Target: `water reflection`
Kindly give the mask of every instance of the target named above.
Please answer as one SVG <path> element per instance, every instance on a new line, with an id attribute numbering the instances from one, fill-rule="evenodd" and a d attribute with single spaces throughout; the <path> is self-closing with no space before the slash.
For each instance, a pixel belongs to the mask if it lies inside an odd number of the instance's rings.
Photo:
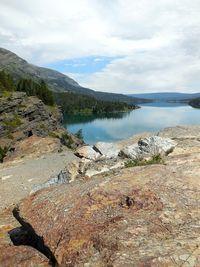
<path id="1" fill-rule="evenodd" d="M 85 115 L 81 115 L 65 116 L 64 126 L 68 128 L 68 130 L 74 133 L 75 132 L 80 129 L 83 129 L 84 138 L 86 142 L 92 144 L 98 141 L 109 141 L 107 142 L 116 141 L 122 139 L 127 138 L 135 134 L 143 132 L 157 132 L 162 128 L 180 125 L 191 125 L 200 124 L 200 110 L 191 108 L 193 107 L 182 105 L 177 105 L 173 106 L 156 106 L 158 107 L 145 105 L 141 109 L 135 110 L 128 113 L 117 113 L 97 116 L 93 114 Z"/>
<path id="2" fill-rule="evenodd" d="M 96 114 L 92 113 L 74 114 L 67 114 L 67 112 L 64 116 L 64 124 L 67 125 L 71 125 L 79 123 L 86 123 L 91 122 L 98 119 L 100 120 L 109 119 L 121 119 L 129 115 L 131 113 L 129 112 L 116 112 L 114 113 L 108 113 Z"/>

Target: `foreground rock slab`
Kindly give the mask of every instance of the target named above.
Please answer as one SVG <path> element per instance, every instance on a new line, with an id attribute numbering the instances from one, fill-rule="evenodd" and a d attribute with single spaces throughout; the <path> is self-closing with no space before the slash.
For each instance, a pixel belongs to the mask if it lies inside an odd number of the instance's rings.
<path id="1" fill-rule="evenodd" d="M 13 246 L 11 241 L 9 238 L 8 232 L 13 228 L 13 226 L 8 224 L 9 225 L 0 225 L 0 266 L 5 267 L 17 266 L 24 267 L 36 267 L 34 266 L 46 267 L 51 266 L 48 259 L 42 254 L 33 248 L 32 248 L 28 246 Z"/>
<path id="2" fill-rule="evenodd" d="M 200 266 L 200 211 L 199 207 L 200 203 L 200 150 L 193 153 L 183 153 L 179 155 L 172 155 L 166 160 L 165 165 L 155 165 L 131 168 L 122 170 L 114 175 L 100 176 L 87 180 L 76 181 L 67 185 L 61 185 L 42 190 L 23 200 L 17 209 L 18 213 L 17 219 L 30 225 L 38 236 L 42 236 L 45 244 L 51 251 L 61 266 L 111 266 L 115 267 L 128 266 L 138 267 L 147 266 L 165 266 L 169 267 L 176 266 L 196 267 Z"/>
<path id="3" fill-rule="evenodd" d="M 9 245 L 5 246 L 5 244 L 2 248 L 0 245 L 1 254 L 0 252 L 0 266 L 5 267 L 17 266 L 22 267 L 39 267 L 37 266 L 43 267 L 47 267 L 52 266 L 49 262 L 47 258 L 45 256 L 38 252 L 34 249 L 30 247 L 25 247 L 19 246 L 21 247 L 14 247 Z"/>

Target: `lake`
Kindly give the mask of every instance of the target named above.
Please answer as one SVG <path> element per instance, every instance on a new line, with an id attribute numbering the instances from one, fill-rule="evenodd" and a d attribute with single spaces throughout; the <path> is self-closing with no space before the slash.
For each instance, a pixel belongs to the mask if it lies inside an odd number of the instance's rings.
<path id="1" fill-rule="evenodd" d="M 65 128 L 69 129 L 69 132 L 74 133 L 81 129 L 82 129 L 85 142 L 89 144 L 93 144 L 99 141 L 112 142 L 127 138 L 135 134 L 146 132 L 156 132 L 163 128 L 167 127 L 185 125 L 195 125 L 200 124 L 200 109 L 195 109 L 187 105 L 180 104 L 174 103 L 151 103 L 149 104 L 141 105 L 140 104 L 141 108 L 127 113 L 118 113 L 98 115 L 90 114 L 83 114 L 73 115 L 65 114 L 63 123 Z"/>

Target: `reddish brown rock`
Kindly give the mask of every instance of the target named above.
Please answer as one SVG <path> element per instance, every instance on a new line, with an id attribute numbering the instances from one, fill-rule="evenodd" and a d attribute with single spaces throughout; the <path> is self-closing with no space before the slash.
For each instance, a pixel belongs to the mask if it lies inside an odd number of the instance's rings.
<path id="1" fill-rule="evenodd" d="M 0 225 L 0 266 L 3 267 L 9 267 L 13 266 L 22 267 L 34 267 L 38 266 L 43 267 L 51 266 L 49 263 L 49 261 L 43 254 L 39 253 L 36 249 L 26 246 L 14 246 L 11 241 L 8 234 L 14 227 L 14 225 L 8 224 L 6 225 Z"/>
<path id="2" fill-rule="evenodd" d="M 46 267 L 51 266 L 47 258 L 36 250 L 30 247 L 22 246 L 17 246 L 19 247 L 9 245 L 5 246 L 5 244 L 2 248 L 0 245 L 0 266 L 5 267 L 32 267 Z"/>
<path id="3" fill-rule="evenodd" d="M 17 143 L 16 143 L 14 152 L 10 153 L 4 160 L 4 162 L 9 161 L 10 161 L 26 157 L 30 157 L 29 158 L 40 156 L 44 154 L 50 153 L 57 152 L 62 149 L 62 146 L 59 140 L 59 139 L 48 137 L 41 137 L 34 135 L 21 141 Z"/>
<path id="4" fill-rule="evenodd" d="M 44 242 L 50 249 L 61 266 L 113 266 L 117 267 L 126 266 L 177 266 L 200 266 L 200 251 L 199 247 L 200 237 L 200 212 L 199 208 L 200 200 L 199 196 L 200 182 L 199 178 L 200 168 L 199 164 L 200 154 L 170 157 L 165 165 L 159 165 L 139 167 L 124 170 L 114 176 L 98 177 L 85 181 L 76 181 L 72 184 L 59 186 L 41 191 L 24 200 L 19 207 L 19 218 L 31 224 L 38 236 L 43 236 Z"/>
<path id="5" fill-rule="evenodd" d="M 96 176 L 91 179 L 76 180 L 70 184 L 65 184 L 41 190 L 23 200 L 15 209 L 14 215 L 26 231 L 42 241 L 44 246 L 49 250 L 60 266 L 95 267 L 161 267 L 172 267 L 176 266 L 189 267 L 200 267 L 200 194 L 200 146 L 195 142 L 189 140 L 184 142 L 184 150 L 182 141 L 171 155 L 165 160 L 165 164 L 137 167 L 121 170 L 114 175 L 108 174 Z"/>

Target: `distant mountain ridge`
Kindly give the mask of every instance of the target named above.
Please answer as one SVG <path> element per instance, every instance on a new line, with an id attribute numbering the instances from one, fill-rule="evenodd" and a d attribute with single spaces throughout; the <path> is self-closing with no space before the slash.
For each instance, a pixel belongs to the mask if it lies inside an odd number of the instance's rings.
<path id="1" fill-rule="evenodd" d="M 118 101 L 130 103 L 139 103 L 140 101 L 139 99 L 130 97 L 126 95 L 120 94 L 100 92 L 85 88 L 81 86 L 74 80 L 66 75 L 54 70 L 46 68 L 35 66 L 37 65 L 30 64 L 26 61 L 10 51 L 0 47 L 0 70 L 4 70 L 10 73 L 16 80 L 20 78 L 30 78 L 36 80 L 34 81 L 44 80 L 48 86 L 50 90 L 57 92 L 71 92 L 90 96 L 94 97 L 99 100 L 114 101 Z"/>
<path id="2" fill-rule="evenodd" d="M 185 93 L 167 92 L 160 92 L 156 93 L 152 93 L 136 94 L 131 94 L 128 96 L 139 98 L 147 99 L 157 101 L 188 101 L 192 99 L 200 97 L 200 93 Z"/>

